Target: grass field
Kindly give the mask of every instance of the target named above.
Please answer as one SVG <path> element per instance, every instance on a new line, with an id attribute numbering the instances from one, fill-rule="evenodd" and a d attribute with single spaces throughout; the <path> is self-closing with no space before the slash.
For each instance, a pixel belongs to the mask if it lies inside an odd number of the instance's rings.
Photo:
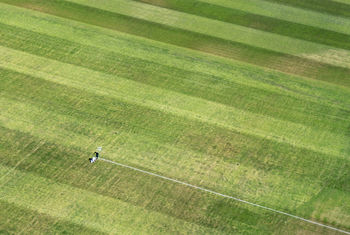
<path id="1" fill-rule="evenodd" d="M 90 165 L 88 159 L 98 146 L 103 146 L 103 158 L 175 179 L 350 232 L 350 2 L 346 0 L 248 0 L 97 0 L 0 0 L 0 234 L 27 234 L 253 234 L 343 234 L 336 231 L 313 224 L 102 161 Z"/>

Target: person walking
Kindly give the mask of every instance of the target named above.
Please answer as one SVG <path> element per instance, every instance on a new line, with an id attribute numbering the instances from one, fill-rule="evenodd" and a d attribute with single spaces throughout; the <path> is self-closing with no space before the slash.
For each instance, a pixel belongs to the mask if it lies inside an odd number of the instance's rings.
<path id="1" fill-rule="evenodd" d="M 89 158 L 90 163 L 93 163 L 97 161 L 99 157 L 99 153 L 98 152 L 94 152 L 95 156 L 91 158 Z"/>

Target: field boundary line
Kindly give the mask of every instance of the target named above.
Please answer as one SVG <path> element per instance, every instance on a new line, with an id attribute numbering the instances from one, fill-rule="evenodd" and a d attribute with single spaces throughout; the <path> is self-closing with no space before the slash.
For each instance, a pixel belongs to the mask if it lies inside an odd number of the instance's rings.
<path id="1" fill-rule="evenodd" d="M 267 210 L 287 216 L 309 223 L 323 227 L 343 233 L 348 234 L 350 235 L 350 232 L 343 230 L 330 226 L 323 224 L 307 219 L 278 210 L 264 206 L 231 196 L 227 195 L 207 189 L 197 186 L 181 181 L 171 178 L 157 174 L 130 166 L 120 163 L 103 158 L 98 159 L 115 165 L 117 165 L 126 168 L 127 168 L 140 172 L 160 178 L 180 184 L 193 188 L 207 192 L 212 194 L 231 199 L 247 204 L 253 206 Z"/>

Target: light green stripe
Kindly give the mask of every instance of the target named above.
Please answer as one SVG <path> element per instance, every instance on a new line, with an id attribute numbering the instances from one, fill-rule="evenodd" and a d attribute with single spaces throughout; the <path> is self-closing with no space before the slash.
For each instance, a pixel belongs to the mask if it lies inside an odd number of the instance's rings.
<path id="1" fill-rule="evenodd" d="M 223 6 L 225 7 L 242 10 L 251 13 L 270 17 L 278 19 L 312 26 L 346 34 L 350 34 L 350 19 L 335 16 L 317 12 L 293 7 L 281 4 L 273 3 L 267 1 L 259 0 L 201 0 L 199 1 Z"/>
<path id="2" fill-rule="evenodd" d="M 94 92 L 100 95 L 106 95 L 148 107 L 152 109 L 158 109 L 164 112 L 197 120 L 241 132 L 293 145 L 310 149 L 319 152 L 341 156 L 347 144 L 346 138 L 326 131 L 316 130 L 305 126 L 260 115 L 198 98 L 192 97 L 142 84 L 132 81 L 114 76 L 51 60 L 6 48 L 0 47 L 1 51 L 0 60 L 0 66 L 18 71 L 62 84 Z M 139 91 L 136 93 L 132 91 Z"/>
<path id="3" fill-rule="evenodd" d="M 216 230 L 213 230 L 193 224 L 159 213 L 151 211 L 131 205 L 116 199 L 104 196 L 88 191 L 79 189 L 28 173 L 26 173 L 0 165 L 0 176 L 8 176 L 0 179 L 0 200 L 11 203 L 58 218 L 71 221 L 77 224 L 104 232 L 121 234 L 154 233 L 158 232 L 157 228 L 165 226 L 171 231 L 186 232 L 197 232 L 212 233 Z M 95 177 L 91 175 L 86 177 Z"/>
<path id="4" fill-rule="evenodd" d="M 65 39 L 85 45 L 97 47 L 107 50 L 134 57 L 190 71 L 209 74 L 242 84 L 283 94 L 287 94 L 316 102 L 330 104 L 324 99 L 313 98 L 318 96 L 325 98 L 332 96 L 333 100 L 344 99 L 344 96 L 350 98 L 349 92 L 340 90 L 339 88 L 323 82 L 310 80 L 306 81 L 292 76 L 245 64 L 239 62 L 208 55 L 191 50 L 149 40 L 139 38 L 107 29 L 93 26 L 37 12 L 15 7 L 0 4 L 0 22 L 56 37 Z M 257 74 L 262 77 L 266 78 L 274 74 L 273 83 L 280 83 L 291 89 L 282 89 L 278 86 L 272 85 L 266 81 L 255 78 Z M 245 73 L 248 69 L 254 76 L 249 76 Z M 312 84 L 312 89 L 308 86 L 304 84 Z M 301 95 L 310 93 L 314 96 Z M 298 93 L 292 92 L 295 90 L 301 91 Z M 331 105 L 339 106 L 333 102 Z"/>
<path id="5" fill-rule="evenodd" d="M 350 4 L 350 0 L 333 0 L 331 1 L 343 3 L 346 4 Z"/>
<path id="6" fill-rule="evenodd" d="M 242 197 L 278 207 L 293 208 L 306 202 L 321 189 L 320 181 L 316 180 L 301 181 L 297 179 L 290 178 L 247 165 L 242 164 L 238 166 L 227 162 L 223 159 L 200 153 L 191 152 L 186 149 L 181 149 L 167 145 L 163 146 L 151 139 L 126 133 L 113 134 L 101 126 L 75 119 L 65 115 L 60 115 L 34 106 L 27 103 L 16 102 L 8 99 L 0 98 L 0 104 L 5 111 L 0 114 L 0 123 L 6 128 L 23 132 L 69 148 L 76 147 L 86 151 L 87 153 L 96 147 L 101 142 L 104 148 L 103 154 L 106 158 L 120 162 L 141 167 L 173 178 L 180 179 L 193 184 L 202 185 L 220 192 L 231 194 L 238 194 Z M 91 137 L 75 134 L 71 131 L 64 130 L 60 127 L 59 120 L 64 120 L 66 125 L 89 127 L 94 129 L 91 133 Z M 87 161 L 87 159 L 77 155 L 77 161 Z M 258 192 L 250 189 L 262 187 L 265 189 Z M 281 198 L 280 195 L 291 195 L 287 198 Z M 284 184 L 288 179 L 288 185 Z"/>
<path id="7" fill-rule="evenodd" d="M 97 1 L 91 0 L 69 0 L 69 1 L 113 12 L 130 16 L 141 19 L 166 25 L 207 35 L 241 43 L 287 54 L 296 55 L 315 53 L 319 53 L 331 50 L 335 50 L 343 53 L 350 58 L 350 52 L 332 47 L 315 43 L 297 39 L 271 33 L 250 28 L 210 19 L 171 10 L 137 2 L 123 0 L 113 1 L 113 2 L 106 0 Z"/>

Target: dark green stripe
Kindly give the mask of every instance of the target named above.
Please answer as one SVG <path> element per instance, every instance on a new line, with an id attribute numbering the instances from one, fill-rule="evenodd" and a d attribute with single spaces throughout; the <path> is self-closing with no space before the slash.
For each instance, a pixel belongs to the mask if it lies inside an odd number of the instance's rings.
<path id="1" fill-rule="evenodd" d="M 350 49 L 350 35 L 340 33 L 320 28 L 305 25 L 264 16 L 253 14 L 235 9 L 232 9 L 212 4 L 201 2 L 194 0 L 134 0 L 140 2 L 147 3 L 158 6 L 183 12 L 209 18 L 235 24 L 257 29 L 290 37 L 309 41 L 327 45 L 345 49 Z"/>
<path id="2" fill-rule="evenodd" d="M 17 205 L 0 200 L 0 234 L 67 234 L 105 234 L 105 233 L 76 224 L 69 221 L 60 220 L 60 219 L 49 216 L 27 208 L 21 207 Z"/>
<path id="3" fill-rule="evenodd" d="M 128 79 L 149 85 L 220 103 L 256 113 L 296 123 L 300 123 L 315 128 L 320 127 L 325 130 L 334 131 L 338 133 L 344 131 L 344 120 L 349 118 L 349 110 L 335 108 L 310 101 L 261 89 L 251 87 L 240 84 L 217 77 L 200 73 L 196 73 L 135 58 L 104 50 L 71 42 L 60 38 L 52 37 L 13 27 L 0 24 L 0 43 L 13 48 L 60 61 L 107 73 L 124 77 Z M 262 73 L 257 74 L 253 72 L 243 71 L 245 76 L 256 77 L 257 80 L 261 80 Z M 269 74 L 271 80 L 274 80 L 274 75 Z M 333 115 L 328 117 L 327 113 Z"/>
<path id="4" fill-rule="evenodd" d="M 325 0 L 263 0 L 266 1 L 289 5 L 295 7 L 312 10 L 337 16 L 346 17 L 350 17 L 350 5 L 343 3 L 333 1 Z"/>
<path id="5" fill-rule="evenodd" d="M 350 69 L 335 66 L 321 63 L 311 60 L 250 46 L 240 43 L 225 40 L 189 31 L 179 29 L 118 14 L 102 10 L 68 2 L 55 0 L 49 0 L 45 1 L 39 0 L 2 0 L 2 2 L 37 10 L 58 16 L 124 32 L 175 45 L 202 51 L 208 53 L 242 61 L 288 73 L 294 74 L 317 79 L 344 86 L 350 87 Z"/>
<path id="6" fill-rule="evenodd" d="M 222 232 L 231 232 L 242 233 L 242 231 L 248 231 L 271 234 L 273 230 L 278 228 L 285 223 L 286 217 L 281 215 L 246 206 L 231 200 L 224 200 L 199 191 L 126 169 L 100 162 L 94 168 L 85 160 L 89 153 L 71 147 L 68 152 L 66 147 L 60 146 L 47 142 L 35 151 L 35 157 L 23 159 L 26 154 L 33 151 L 42 141 L 30 135 L 0 127 L 0 139 L 4 146 L 0 146 L 1 154 L 0 159 L 2 164 L 11 167 L 16 166 L 17 170 L 29 172 L 78 188 L 114 198 L 150 210 L 156 211 L 203 226 L 214 228 Z M 299 221 L 299 229 L 306 225 Z M 239 223 L 239 227 L 234 227 L 235 223 Z M 88 176 L 99 176 L 97 177 L 86 177 Z"/>
<path id="7" fill-rule="evenodd" d="M 17 170 L 28 172 L 65 184 L 78 188 L 114 198 L 148 210 L 158 212 L 192 223 L 212 228 L 222 232 L 232 232 L 237 231 L 234 224 L 240 224 L 239 229 L 254 231 L 264 231 L 271 233 L 274 226 L 266 226 L 264 222 L 273 220 L 274 225 L 284 220 L 284 217 L 270 213 L 263 214 L 259 209 L 251 208 L 231 200 L 223 200 L 203 192 L 131 170 L 102 162 L 92 167 L 87 160 L 90 153 L 71 147 L 68 152 L 66 147 L 47 142 L 35 151 L 35 157 L 22 158 L 31 151 L 43 141 L 32 136 L 16 131 L 9 130 L 0 126 L 0 139 L 7 147 L 0 146 L 1 153 L 0 158 L 2 164 L 11 167 L 16 166 Z M 168 226 L 165 224 L 155 224 L 151 226 L 157 226 L 160 232 Z M 222 204 L 222 208 L 215 208 L 218 203 Z M 169 233 L 176 233 L 176 231 L 165 231 Z"/>
<path id="8" fill-rule="evenodd" d="M 42 109 L 72 116 L 91 123 L 86 126 L 70 126 L 68 120 L 65 125 L 72 133 L 79 133 L 86 136 L 91 135 L 90 127 L 97 123 L 106 125 L 108 130 L 119 130 L 121 119 L 124 127 L 130 125 L 133 132 L 142 134 L 143 130 L 151 135 L 157 136 L 156 141 L 165 139 L 174 145 L 179 143 L 179 148 L 193 147 L 194 149 L 214 156 L 225 157 L 227 161 L 239 162 L 244 165 L 251 165 L 260 170 L 301 180 L 309 180 L 310 184 L 314 183 L 329 187 L 334 187 L 344 190 L 341 178 L 350 166 L 348 161 L 330 156 L 324 155 L 258 138 L 253 138 L 198 122 L 168 115 L 139 106 L 126 104 L 106 97 L 67 87 L 40 79 L 8 71 L 0 77 L 8 77 L 10 81 L 3 85 L 5 89 L 13 90 L 10 86 L 19 88 L 18 93 L 3 92 L 4 98 L 10 95 L 14 99 L 34 105 Z M 194 223 L 224 231 L 233 231 L 251 230 L 269 233 L 285 219 L 273 214 L 252 210 L 234 202 L 213 198 L 209 195 L 155 178 L 129 170 L 106 164 L 100 167 L 92 167 L 86 160 L 90 153 L 86 150 L 70 147 L 68 152 L 67 147 L 48 142 L 41 146 L 34 155 L 22 159 L 43 141 L 30 135 L 0 127 L 0 158 L 1 164 L 11 167 L 16 166 L 17 170 L 27 171 L 72 186 L 122 200 L 128 203 L 173 216 Z M 237 222 L 241 224 L 239 229 L 235 230 L 232 224 Z M 246 183 L 242 182 L 241 187 L 233 190 L 240 192 Z M 266 187 L 277 187 L 270 183 L 264 182 Z M 93 175 L 98 177 L 85 177 Z"/>
<path id="9" fill-rule="evenodd" d="M 308 180 L 322 184 L 343 187 L 337 181 L 350 165 L 349 161 L 289 145 L 257 137 L 236 132 L 205 123 L 168 114 L 141 106 L 124 102 L 111 98 L 90 93 L 80 90 L 8 70 L 0 70 L 4 87 L 2 96 L 6 98 L 15 99 L 61 115 L 68 115 L 89 125 L 70 125 L 68 121 L 61 128 L 66 131 L 85 136 L 95 136 L 91 127 L 97 125 L 116 132 L 130 132 L 136 135 L 145 136 L 150 142 L 176 146 L 180 149 L 188 149 L 213 156 L 213 162 L 222 158 L 226 163 L 247 165 L 267 172 L 272 171 L 279 176 L 290 177 L 289 172 L 294 171 L 292 178 L 299 180 Z M 308 167 L 311 162 L 314 167 Z M 323 171 L 319 172 L 322 167 Z"/>

